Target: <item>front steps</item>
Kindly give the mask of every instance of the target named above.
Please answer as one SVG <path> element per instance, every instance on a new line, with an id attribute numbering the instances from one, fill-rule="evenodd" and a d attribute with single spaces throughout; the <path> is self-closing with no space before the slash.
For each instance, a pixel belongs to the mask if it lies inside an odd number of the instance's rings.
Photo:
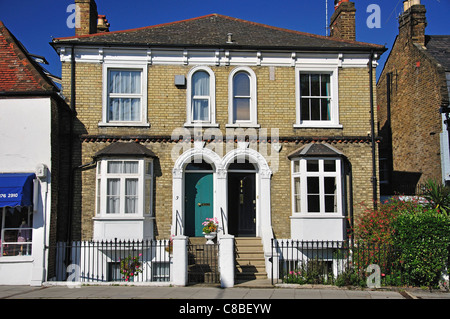
<path id="1" fill-rule="evenodd" d="M 267 275 L 266 271 L 265 264 L 264 252 L 262 243 L 261 238 L 257 237 L 236 237 L 235 240 L 236 266 L 236 281 L 243 281 L 259 279 L 267 279 Z"/>

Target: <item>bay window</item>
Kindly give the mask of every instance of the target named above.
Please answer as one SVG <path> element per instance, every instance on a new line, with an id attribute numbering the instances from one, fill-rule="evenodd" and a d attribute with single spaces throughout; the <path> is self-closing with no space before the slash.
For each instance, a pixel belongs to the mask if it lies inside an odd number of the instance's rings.
<path id="1" fill-rule="evenodd" d="M 329 214 L 335 214 L 342 213 L 342 171 L 340 158 L 297 158 L 292 161 L 292 205 L 294 213 L 303 214 L 320 214 L 325 216 Z"/>
<path id="2" fill-rule="evenodd" d="M 133 216 L 152 215 L 152 176 L 153 168 L 151 160 L 133 160 L 110 159 L 99 161 L 97 165 L 97 197 L 97 216 Z"/>

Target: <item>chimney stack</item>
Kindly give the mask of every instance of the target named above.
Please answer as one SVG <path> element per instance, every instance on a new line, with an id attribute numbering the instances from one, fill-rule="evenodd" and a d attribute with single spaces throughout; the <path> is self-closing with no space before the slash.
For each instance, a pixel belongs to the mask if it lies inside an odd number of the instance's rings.
<path id="1" fill-rule="evenodd" d="M 404 8 L 404 12 L 399 18 L 399 35 L 406 37 L 410 39 L 415 43 L 424 46 L 425 44 L 425 29 L 427 25 L 426 16 L 426 11 L 425 6 L 421 4 L 420 0 L 403 0 Z"/>
<path id="2" fill-rule="evenodd" d="M 331 18 L 330 25 L 330 37 L 339 39 L 356 41 L 356 35 L 355 16 L 356 12 L 355 3 L 348 0 L 335 0 L 335 11 Z"/>
<path id="3" fill-rule="evenodd" d="M 98 19 L 97 6 L 95 0 L 75 0 L 76 10 L 76 18 L 75 35 L 79 36 L 97 33 L 97 27 Z"/>

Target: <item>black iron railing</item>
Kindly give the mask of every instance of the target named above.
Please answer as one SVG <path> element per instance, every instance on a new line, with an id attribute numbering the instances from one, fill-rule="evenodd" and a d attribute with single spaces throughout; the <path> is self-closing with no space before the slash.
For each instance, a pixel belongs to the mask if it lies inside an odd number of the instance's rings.
<path id="1" fill-rule="evenodd" d="M 68 243 L 62 242 L 56 244 L 55 265 L 56 275 L 53 279 L 57 281 L 92 282 L 113 282 L 117 281 L 138 282 L 170 281 L 171 256 L 172 250 L 171 244 L 169 240 L 151 240 L 131 241 L 114 240 L 110 241 L 80 241 Z"/>
<path id="2" fill-rule="evenodd" d="M 394 286 L 408 284 L 408 275 L 404 273 L 398 249 L 390 245 L 378 244 L 371 244 L 360 242 L 356 243 L 348 241 L 309 241 L 287 240 L 272 240 L 272 283 L 326 284 L 345 285 L 366 285 L 368 279 L 374 282 L 379 279 L 381 284 Z"/>

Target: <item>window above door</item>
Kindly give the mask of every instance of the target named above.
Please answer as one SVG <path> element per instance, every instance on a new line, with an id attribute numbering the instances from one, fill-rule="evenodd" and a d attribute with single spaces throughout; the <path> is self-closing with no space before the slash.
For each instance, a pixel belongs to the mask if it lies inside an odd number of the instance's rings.
<path id="1" fill-rule="evenodd" d="M 199 126 L 204 127 L 217 127 L 216 121 L 215 98 L 215 76 L 213 71 L 207 66 L 197 66 L 190 70 L 187 76 L 187 106 L 186 111 L 187 117 L 185 127 Z"/>

